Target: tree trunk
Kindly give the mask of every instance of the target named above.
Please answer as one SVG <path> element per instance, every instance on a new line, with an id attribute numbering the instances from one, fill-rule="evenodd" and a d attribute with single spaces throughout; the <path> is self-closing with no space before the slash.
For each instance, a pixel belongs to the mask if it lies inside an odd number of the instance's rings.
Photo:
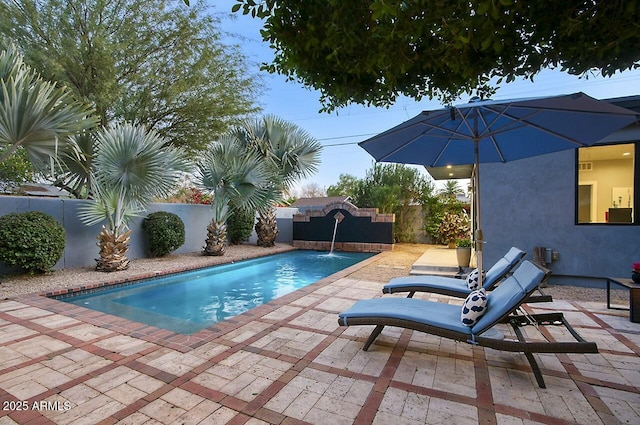
<path id="1" fill-rule="evenodd" d="M 130 261 L 127 259 L 126 254 L 129 248 L 131 230 L 127 230 L 126 232 L 119 236 L 110 230 L 103 226 L 102 230 L 98 237 L 98 245 L 100 248 L 99 257 L 97 260 L 96 271 L 110 272 L 128 269 Z"/>
<path id="2" fill-rule="evenodd" d="M 277 222 L 276 218 L 275 209 L 271 208 L 264 216 L 261 212 L 256 224 L 255 228 L 257 235 L 257 245 L 264 247 L 271 247 L 275 245 L 275 241 L 278 234 Z"/>
<path id="3" fill-rule="evenodd" d="M 207 238 L 205 242 L 205 246 L 202 251 L 203 255 L 212 256 L 220 256 L 224 255 L 227 235 L 226 223 L 218 223 L 213 218 L 207 228 Z"/>

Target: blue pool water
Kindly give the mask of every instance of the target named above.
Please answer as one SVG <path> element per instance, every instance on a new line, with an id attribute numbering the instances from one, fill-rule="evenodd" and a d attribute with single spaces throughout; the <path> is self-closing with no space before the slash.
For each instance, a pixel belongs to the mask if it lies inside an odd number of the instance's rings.
<path id="1" fill-rule="evenodd" d="M 141 283 L 60 299 L 66 302 L 184 334 L 190 334 L 306 286 L 363 260 L 373 255 L 368 253 L 339 253 L 329 254 L 312 251 L 292 251 L 284 253 L 173 275 L 146 280 Z"/>

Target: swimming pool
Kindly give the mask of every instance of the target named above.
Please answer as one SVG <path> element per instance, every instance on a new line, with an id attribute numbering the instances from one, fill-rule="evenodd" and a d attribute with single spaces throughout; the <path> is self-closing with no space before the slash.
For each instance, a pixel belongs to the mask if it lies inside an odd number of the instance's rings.
<path id="1" fill-rule="evenodd" d="M 55 297 L 62 301 L 180 333 L 190 334 L 237 315 L 315 282 L 374 255 L 369 253 L 338 253 L 330 254 L 301 250 L 294 251 L 172 275 L 145 280 L 133 285 L 122 286 L 82 295 Z"/>

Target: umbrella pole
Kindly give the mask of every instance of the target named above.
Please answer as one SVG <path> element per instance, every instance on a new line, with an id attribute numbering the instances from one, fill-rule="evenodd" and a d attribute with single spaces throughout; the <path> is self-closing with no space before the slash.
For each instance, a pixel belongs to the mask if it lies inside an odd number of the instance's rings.
<path id="1" fill-rule="evenodd" d="M 475 191 L 475 213 L 477 222 L 474 236 L 477 262 L 477 268 L 479 272 L 479 287 L 482 287 L 483 281 L 483 257 L 482 253 L 484 241 L 483 234 L 481 226 L 480 199 L 479 156 L 479 139 L 474 137 L 473 141 L 474 145 L 475 165 L 474 181 Z"/>

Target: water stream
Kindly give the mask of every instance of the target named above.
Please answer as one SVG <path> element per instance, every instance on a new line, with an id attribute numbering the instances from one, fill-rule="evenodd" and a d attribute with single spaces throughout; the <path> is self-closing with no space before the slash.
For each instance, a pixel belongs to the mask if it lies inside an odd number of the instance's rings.
<path id="1" fill-rule="evenodd" d="M 333 233 L 330 250 L 329 255 L 332 255 L 334 250 L 335 241 L 338 225 L 345 217 L 339 210 L 334 216 L 335 222 Z"/>
<path id="2" fill-rule="evenodd" d="M 337 229 L 339 222 L 338 218 L 336 218 L 333 232 L 332 240 L 329 255 L 333 254 L 335 240 Z"/>

